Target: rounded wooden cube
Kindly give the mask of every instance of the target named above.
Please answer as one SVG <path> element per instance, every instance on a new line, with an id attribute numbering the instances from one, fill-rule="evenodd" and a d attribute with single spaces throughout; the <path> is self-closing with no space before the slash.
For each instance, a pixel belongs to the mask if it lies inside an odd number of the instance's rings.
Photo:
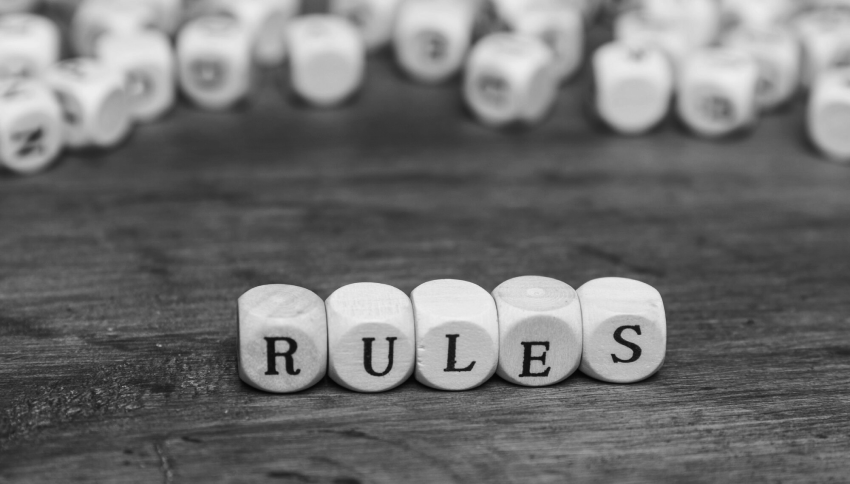
<path id="1" fill-rule="evenodd" d="M 35 78 L 39 77 L 54 63 L 58 60 L 60 51 L 60 37 L 58 28 L 52 21 L 44 17 L 26 13 L 0 15 L 0 79 L 16 77 L 28 77 Z"/>
<path id="2" fill-rule="evenodd" d="M 0 80 L 0 165 L 18 174 L 32 174 L 43 170 L 53 162 L 62 149 L 64 136 L 61 110 L 55 97 L 48 87 L 40 82 L 29 80 Z"/>
<path id="3" fill-rule="evenodd" d="M 300 7 L 300 0 L 207 0 L 204 9 L 207 15 L 226 15 L 237 19 L 243 26 L 251 37 L 253 55 L 256 62 L 265 66 L 273 66 L 281 64 L 287 56 L 286 33 L 289 21 L 297 14 Z"/>
<path id="4" fill-rule="evenodd" d="M 759 30 L 738 30 L 731 33 L 724 39 L 724 44 L 728 46 L 747 53 L 755 59 L 758 70 L 758 78 L 756 90 L 756 104 L 763 109 L 772 109 L 788 101 L 796 93 L 800 80 L 802 59 L 800 46 L 798 41 L 794 35 L 786 29 L 778 28 Z"/>
<path id="5" fill-rule="evenodd" d="M 476 14 L 473 2 L 460 0 L 406 0 L 399 8 L 393 36 L 393 41 L 396 59 L 402 70 L 415 80 L 425 83 L 437 83 L 445 81 L 461 69 L 472 39 L 472 32 Z"/>
<path id="6" fill-rule="evenodd" d="M 347 18 L 357 29 L 367 49 L 374 50 L 387 45 L 391 40 L 397 9 L 402 0 L 331 0 L 329 6 L 331 13 Z"/>
<path id="7" fill-rule="evenodd" d="M 327 369 L 328 350 L 327 345 L 327 325 L 324 301 L 311 291 L 297 286 L 276 284 L 255 287 L 242 295 L 238 300 L 238 366 L 240 378 L 249 385 L 261 390 L 277 393 L 288 393 L 300 391 L 313 386 L 325 376 Z"/>
<path id="8" fill-rule="evenodd" d="M 496 371 L 499 352 L 499 333 L 497 311 L 492 297 L 482 288 L 472 283 L 458 280 L 435 280 L 420 285 L 410 294 L 414 310 L 417 347 L 415 377 L 421 383 L 432 388 L 444 390 L 466 390 L 479 386 L 490 378 Z"/>
<path id="9" fill-rule="evenodd" d="M 126 91 L 129 102 L 129 108 L 134 118 L 139 121 L 152 121 L 162 116 L 174 105 L 176 76 L 174 55 L 169 40 L 163 33 L 156 31 L 146 31 L 127 34 L 110 34 L 101 39 L 97 47 L 97 56 L 105 63 L 120 70 L 125 75 Z"/>
<path id="10" fill-rule="evenodd" d="M 583 328 L 583 349 L 580 369 L 584 374 L 603 381 L 617 383 L 631 383 L 643 380 L 656 373 L 662 367 L 666 353 L 667 332 L 665 312 L 661 296 L 656 289 L 639 281 L 622 278 L 600 278 L 588 282 L 577 290 L 582 312 Z"/>
<path id="11" fill-rule="evenodd" d="M 498 310 L 500 342 L 497 375 L 510 382 L 526 386 L 543 386 L 557 383 L 569 377 L 580 365 L 582 353 L 582 312 L 576 291 L 567 284 L 551 278 L 536 276 L 522 276 L 503 282 L 492 293 Z"/>
<path id="12" fill-rule="evenodd" d="M 822 74 L 835 69 L 850 67 L 850 12 L 844 10 L 830 9 L 820 9 L 807 12 L 794 20 L 794 28 L 801 41 L 805 55 L 805 60 L 803 65 L 802 80 L 805 86 L 812 86 Z"/>
<path id="13" fill-rule="evenodd" d="M 49 69 L 45 77 L 57 97 L 62 108 L 65 131 L 65 140 L 67 145 L 75 148 L 91 146 L 105 148 L 115 146 L 127 137 L 132 127 L 129 103 L 124 90 L 124 78 L 121 72 L 93 59 L 78 58 L 60 62 Z"/>
<path id="14" fill-rule="evenodd" d="M 584 58 L 585 38 L 584 19 L 581 11 L 577 8 L 561 2 L 548 3 L 532 2 L 532 5 L 516 17 L 513 23 L 513 29 L 517 32 L 538 37 L 549 47 L 554 55 L 551 65 L 556 76 L 559 80 L 568 78 L 577 72 L 581 65 Z"/>
<path id="15" fill-rule="evenodd" d="M 413 312 L 410 300 L 406 294 L 391 286 L 374 283 L 356 283 L 339 288 L 326 301 L 328 324 L 329 374 L 334 381 L 351 390 L 363 392 L 380 392 L 394 388 L 408 379 L 413 372 L 416 348 Z"/>
<path id="16" fill-rule="evenodd" d="M 631 10 L 620 15 L 615 19 L 614 28 L 614 39 L 633 47 L 655 48 L 660 49 L 668 58 L 676 74 L 685 60 L 694 50 L 693 40 L 684 31 L 681 25 L 649 18 L 642 10 Z"/>
<path id="17" fill-rule="evenodd" d="M 807 115 L 807 131 L 812 142 L 821 152 L 838 161 L 850 162 L 850 69 L 822 74 L 814 85 L 808 102 Z"/>
<path id="18" fill-rule="evenodd" d="M 129 33 L 156 28 L 157 22 L 157 13 L 152 4 L 135 0 L 83 0 L 77 8 L 71 23 L 71 38 L 75 52 L 80 56 L 90 57 L 95 55 L 97 42 L 105 33 Z"/>
<path id="19" fill-rule="evenodd" d="M 341 103 L 355 93 L 362 83 L 365 69 L 365 49 L 361 38 L 351 23 L 337 16 L 316 14 L 299 17 L 290 23 L 287 35 L 290 52 L 290 66 L 291 86 L 298 95 L 313 105 L 322 106 L 330 106 Z"/>
<path id="20" fill-rule="evenodd" d="M 595 106 L 599 117 L 614 130 L 620 133 L 632 135 L 644 133 L 652 129 L 664 119 L 669 110 L 674 91 L 674 74 L 670 62 L 659 49 L 631 46 L 621 42 L 612 42 L 597 49 L 593 57 L 593 68 L 595 83 Z"/>
<path id="21" fill-rule="evenodd" d="M 470 54 L 465 71 L 463 92 L 467 104 L 479 120 L 488 125 L 499 126 L 517 122 L 533 123 L 542 119 L 552 107 L 557 91 L 558 79 L 551 64 L 553 57 L 552 52 L 539 39 L 526 35 L 507 33 L 492 34 L 478 42 Z"/>
<path id="22" fill-rule="evenodd" d="M 176 51 L 179 83 L 183 91 L 196 105 L 209 110 L 227 110 L 247 98 L 250 93 L 252 82 L 251 38 L 247 30 L 234 19 L 222 16 L 204 16 L 189 22 L 178 34 Z"/>
<path id="23" fill-rule="evenodd" d="M 683 65 L 680 73 L 677 106 L 678 117 L 696 134 L 706 137 L 720 137 L 751 127 L 757 119 L 756 89 L 759 77 L 758 68 L 753 58 L 745 53 L 732 49 L 707 49 L 693 53 Z"/>

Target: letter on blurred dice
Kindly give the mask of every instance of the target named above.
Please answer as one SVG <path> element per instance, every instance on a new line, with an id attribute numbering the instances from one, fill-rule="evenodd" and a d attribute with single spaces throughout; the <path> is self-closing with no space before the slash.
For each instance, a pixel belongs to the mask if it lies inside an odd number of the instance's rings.
<path id="1" fill-rule="evenodd" d="M 779 28 L 768 30 L 741 30 L 731 33 L 725 40 L 725 45 L 749 53 L 756 61 L 759 74 L 756 95 L 756 102 L 760 108 L 769 109 L 779 106 L 790 99 L 796 91 L 800 80 L 801 64 L 802 60 L 799 44 L 792 32 Z"/>
<path id="2" fill-rule="evenodd" d="M 175 97 L 175 63 L 171 45 L 165 34 L 155 31 L 148 31 L 130 34 L 111 34 L 104 37 L 98 44 L 97 50 L 98 58 L 112 67 L 120 70 L 125 76 L 125 89 L 129 103 L 129 108 L 134 118 L 140 121 L 151 121 L 161 116 L 173 106 Z"/>
<path id="3" fill-rule="evenodd" d="M 506 33 L 492 34 L 478 42 L 471 52 L 465 72 L 464 87 L 464 96 L 471 110 L 483 123 L 496 126 L 519 122 L 534 123 L 543 118 L 552 107 L 557 91 L 558 80 L 552 65 L 552 53 L 540 40 L 526 35 Z"/>
<path id="4" fill-rule="evenodd" d="M 836 160 L 846 162 L 850 161 L 850 70 L 846 69 L 823 74 L 814 85 L 810 96 L 807 113 L 807 126 L 809 135 L 814 145 L 826 155 Z"/>
<path id="5" fill-rule="evenodd" d="M 515 384 L 530 386 L 543 386 L 558 383 L 572 374 L 580 364 L 582 352 L 582 315 L 580 303 L 575 290 L 567 284 L 551 278 L 535 276 L 525 276 L 508 280 L 499 285 L 492 293 L 498 309 L 500 343 L 500 354 L 497 373 L 504 379 Z"/>
<path id="6" fill-rule="evenodd" d="M 35 173 L 44 169 L 58 156 L 63 144 L 63 136 L 62 113 L 55 97 L 48 87 L 39 82 L 30 80 L 0 80 L 0 164 L 12 171 L 23 174 Z"/>
<path id="7" fill-rule="evenodd" d="M 182 90 L 195 104 L 206 109 L 215 110 L 227 109 L 247 98 L 250 92 L 252 81 L 251 40 L 247 30 L 232 18 L 220 16 L 210 16 L 199 18 L 188 23 L 179 34 L 176 47 L 178 67 L 178 76 Z"/>
<path id="8" fill-rule="evenodd" d="M 400 0 L 330 0 L 330 10 L 333 14 L 345 17 L 351 22 L 360 33 L 366 47 L 372 50 L 382 47 L 388 44 L 391 38 L 397 10 Z"/>
<path id="9" fill-rule="evenodd" d="M 312 104 L 320 106 L 328 106 L 340 103 L 353 94 L 361 86 L 365 68 L 365 52 L 362 40 L 351 23 L 337 16 L 316 14 L 299 17 L 292 21 L 288 30 L 288 40 L 290 51 L 290 66 L 291 86 L 298 95 Z"/>
<path id="10" fill-rule="evenodd" d="M 406 294 L 391 286 L 374 283 L 356 283 L 339 288 L 326 301 L 328 324 L 329 374 L 334 381 L 351 390 L 365 392 L 377 392 L 389 390 L 403 383 L 413 372 L 415 356 L 415 335 L 413 313 L 410 300 Z"/>
<path id="11" fill-rule="evenodd" d="M 632 383 L 648 378 L 659 370 L 665 360 L 667 335 L 665 311 L 661 297 L 657 290 L 642 282 L 620 278 L 603 278 L 590 281 L 579 288 L 577 292 L 581 303 L 583 323 L 583 349 L 580 369 L 584 374 L 603 381 L 617 383 Z"/>
<path id="12" fill-rule="evenodd" d="M 575 73 L 581 65 L 584 54 L 584 22 L 581 11 L 562 2 L 551 1 L 544 3 L 539 1 L 531 3 L 529 7 L 516 17 L 512 28 L 517 32 L 535 36 L 542 40 L 551 48 L 554 55 L 553 65 L 555 73 L 559 79 L 566 79 Z"/>
<path id="13" fill-rule="evenodd" d="M 850 13 L 843 10 L 823 9 L 809 12 L 798 17 L 795 21 L 795 27 L 804 49 L 806 59 L 803 71 L 803 83 L 807 86 L 814 84 L 819 76 L 828 71 L 843 68 L 850 67 Z"/>
<path id="14" fill-rule="evenodd" d="M 417 381 L 430 387 L 443 390 L 467 390 L 480 385 L 490 378 L 496 371 L 499 353 L 499 334 L 497 311 L 492 297 L 482 288 L 469 282 L 457 280 L 435 280 L 423 284 L 414 289 L 411 296 L 415 316 L 417 359 L 415 374 Z"/>
<path id="15" fill-rule="evenodd" d="M 402 69 L 412 78 L 418 81 L 428 83 L 439 83 L 449 78 L 460 70 L 470 45 L 476 13 L 474 2 L 467 0 L 407 0 L 400 5 L 393 38 L 396 59 Z"/>
<path id="16" fill-rule="evenodd" d="M 49 69 L 46 75 L 46 79 L 55 93 L 62 108 L 65 131 L 65 140 L 67 145 L 74 148 L 90 146 L 105 148 L 115 146 L 125 138 L 132 127 L 128 101 L 124 89 L 124 79 L 121 72 L 95 60 L 79 58 L 60 62 Z"/>
<path id="17" fill-rule="evenodd" d="M 251 37 L 254 58 L 260 64 L 267 66 L 279 65 L 286 57 L 287 49 L 285 37 L 288 22 L 296 15 L 300 6 L 300 0 L 209 0 L 204 10 L 209 15 L 225 14 L 234 18 L 242 24 Z"/>
<path id="18" fill-rule="evenodd" d="M 83 0 L 75 12 L 71 25 L 71 35 L 75 52 L 80 56 L 94 56 L 96 51 L 96 45 L 101 36 L 107 33 L 130 33 L 148 29 L 154 29 L 158 23 L 155 9 L 151 4 L 134 0 Z"/>
<path id="19" fill-rule="evenodd" d="M 57 61 L 59 57 L 60 44 L 59 31 L 55 24 L 47 18 L 30 14 L 20 13 L 0 16 L 0 79 L 15 77 L 40 77 L 48 67 Z"/>
<path id="20" fill-rule="evenodd" d="M 680 119 L 696 134 L 707 137 L 716 137 L 726 135 L 749 127 L 755 123 L 757 114 L 755 95 L 759 76 L 756 63 L 750 56 L 740 51 L 729 49 L 709 49 L 696 52 L 684 63 L 680 76 L 677 109 Z"/>
<path id="21" fill-rule="evenodd" d="M 279 393 L 296 392 L 311 387 L 321 380 L 326 374 L 328 357 L 327 338 L 327 322 L 324 302 L 311 291 L 297 286 L 277 284 L 254 287 L 238 298 L 238 365 L 240 377 L 245 383 L 264 391 Z"/>
<path id="22" fill-rule="evenodd" d="M 668 112 L 674 89 L 674 76 L 668 59 L 657 49 L 631 46 L 618 42 L 612 42 L 601 47 L 594 53 L 593 66 L 596 85 L 596 110 L 600 118 L 616 131 L 625 134 L 638 134 L 646 132 L 662 121 Z"/>

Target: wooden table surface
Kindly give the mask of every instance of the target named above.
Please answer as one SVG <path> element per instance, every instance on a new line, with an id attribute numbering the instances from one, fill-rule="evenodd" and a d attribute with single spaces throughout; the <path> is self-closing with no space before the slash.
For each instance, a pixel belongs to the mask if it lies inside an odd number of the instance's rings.
<path id="1" fill-rule="evenodd" d="M 250 107 L 228 114 L 209 114 L 183 106 L 162 122 L 141 127 L 119 151 L 70 154 L 54 169 L 39 177 L 0 177 L 0 482 L 289 482 L 294 483 L 849 482 L 850 463 L 850 169 L 822 161 L 802 141 L 802 104 L 764 119 L 753 134 L 724 142 L 699 141 L 671 122 L 646 138 L 620 138 L 589 122 L 583 113 L 587 76 L 565 87 L 552 118 L 533 130 L 503 132 L 479 127 L 461 108 L 457 86 L 422 87 L 403 80 L 387 58 L 372 59 L 364 91 L 355 102 L 337 110 L 311 110 L 281 95 L 268 75 Z M 531 389 L 514 386 L 495 377 L 477 390 L 457 393 L 434 391 L 412 380 L 386 394 L 354 394 L 326 379 L 310 390 L 287 396 L 261 393 L 240 382 L 236 367 L 236 297 L 256 284 L 287 283 L 308 287 L 324 298 L 341 285 L 361 281 L 384 282 L 408 291 L 435 278 L 464 278 L 491 290 L 503 280 L 525 274 L 551 275 L 576 287 L 597 276 L 635 277 L 659 288 L 668 311 L 668 361 L 658 375 L 636 385 L 605 384 L 577 374 L 555 387 Z"/>

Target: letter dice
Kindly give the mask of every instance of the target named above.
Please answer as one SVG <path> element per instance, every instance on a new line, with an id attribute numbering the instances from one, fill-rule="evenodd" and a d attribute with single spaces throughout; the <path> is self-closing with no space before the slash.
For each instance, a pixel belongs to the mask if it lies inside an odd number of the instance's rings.
<path id="1" fill-rule="evenodd" d="M 674 89 L 674 74 L 669 61 L 659 49 L 628 45 L 620 42 L 612 42 L 597 49 L 593 57 L 593 69 L 595 80 L 595 102 L 597 115 L 617 132 L 625 134 L 639 134 L 649 131 L 663 120 L 668 113 Z"/>
<path id="2" fill-rule="evenodd" d="M 107 64 L 121 71 L 125 77 L 125 89 L 129 102 L 129 108 L 134 118 L 139 121 L 151 121 L 157 119 L 173 106 L 175 98 L 175 61 L 170 42 L 164 33 L 156 31 L 147 31 L 129 34 L 111 34 L 106 36 L 97 44 L 97 57 Z"/>
<path id="3" fill-rule="evenodd" d="M 366 47 L 372 51 L 388 44 L 391 38 L 397 10 L 400 0 L 330 0 L 330 10 L 333 14 L 345 17 L 358 29 Z"/>
<path id="4" fill-rule="evenodd" d="M 512 29 L 517 32 L 536 36 L 545 42 L 551 49 L 554 55 L 552 63 L 555 74 L 560 81 L 573 75 L 580 68 L 584 55 L 584 20 L 581 11 L 575 7 L 558 1 L 542 2 L 538 1 L 532 3 L 515 18 Z"/>
<path id="5" fill-rule="evenodd" d="M 756 91 L 756 104 L 763 109 L 772 109 L 788 101 L 796 91 L 799 84 L 802 58 L 800 48 L 796 37 L 790 32 L 781 28 L 773 28 L 761 30 L 738 30 L 731 33 L 724 39 L 724 44 L 750 54 L 755 59 L 758 69 L 758 79 Z"/>
<path id="6" fill-rule="evenodd" d="M 314 14 L 299 17 L 291 22 L 287 35 L 290 51 L 290 64 L 291 86 L 298 95 L 312 104 L 320 106 L 330 106 L 340 103 L 352 95 L 362 84 L 365 68 L 365 50 L 361 38 L 351 23 L 339 17 L 331 15 Z"/>
<path id="7" fill-rule="evenodd" d="M 189 22 L 178 35 L 176 51 L 178 75 L 180 86 L 189 99 L 202 108 L 213 110 L 222 110 L 230 108 L 248 97 L 252 83 L 251 39 L 246 29 L 234 19 L 222 16 L 204 16 Z"/>
<path id="8" fill-rule="evenodd" d="M 157 12 L 152 4 L 135 0 L 83 0 L 75 12 L 71 25 L 71 36 L 74 49 L 78 56 L 94 57 L 97 42 L 104 33 L 130 33 L 157 27 Z"/>
<path id="9" fill-rule="evenodd" d="M 708 49 L 694 53 L 685 63 L 680 74 L 677 107 L 679 117 L 694 133 L 707 137 L 720 137 L 747 128 L 754 124 L 757 118 L 756 92 L 759 75 L 755 61 L 748 54 L 732 49 Z"/>
<path id="10" fill-rule="evenodd" d="M 53 94 L 48 87 L 37 81 L 12 79 L 0 82 L 0 164 L 10 170 L 22 174 L 30 174 L 43 170 L 58 156 L 63 144 L 63 130 L 61 110 Z"/>
<path id="11" fill-rule="evenodd" d="M 420 285 L 412 292 L 411 297 L 414 310 L 417 347 L 415 377 L 421 383 L 432 388 L 444 390 L 466 390 L 481 385 L 496 372 L 499 354 L 499 332 L 497 310 L 492 297 L 482 288 L 469 282 L 457 280 L 435 280 Z"/>
<path id="12" fill-rule="evenodd" d="M 465 72 L 463 92 L 467 104 L 479 120 L 488 125 L 499 126 L 517 122 L 533 123 L 542 119 L 550 110 L 556 97 L 558 80 L 552 66 L 552 53 L 539 39 L 521 34 L 494 33 L 479 41 L 471 52 Z"/>
<path id="13" fill-rule="evenodd" d="M 804 85 L 809 86 L 815 83 L 820 75 L 831 70 L 850 67 L 850 15 L 847 11 L 830 9 L 818 9 L 807 13 L 797 18 L 794 25 L 803 46 L 805 54 L 805 60 L 802 78 Z"/>
<path id="14" fill-rule="evenodd" d="M 850 70 L 845 69 L 823 74 L 814 85 L 810 97 L 807 110 L 807 128 L 809 136 L 815 146 L 826 155 L 838 161 L 850 162 Z"/>
<path id="15" fill-rule="evenodd" d="M 326 375 L 328 354 L 327 343 L 327 322 L 324 302 L 312 292 L 300 287 L 280 284 L 255 287 L 242 295 L 238 300 L 238 365 L 240 378 L 249 385 L 261 390 L 277 393 L 290 393 L 306 389 L 320 381 Z"/>
<path id="16" fill-rule="evenodd" d="M 642 282 L 621 278 L 603 278 L 590 281 L 579 288 L 577 292 L 581 305 L 583 324 L 583 349 L 580 369 L 584 374 L 603 381 L 617 383 L 633 383 L 647 378 L 659 370 L 665 360 L 667 335 L 665 311 L 661 297 L 657 290 Z"/>
<path id="17" fill-rule="evenodd" d="M 44 73 L 48 67 L 58 60 L 60 49 L 60 38 L 58 29 L 54 23 L 45 17 L 24 13 L 0 15 L 0 79 L 15 77 L 38 77 Z"/>
<path id="18" fill-rule="evenodd" d="M 233 17 L 241 23 L 248 32 L 251 38 L 254 59 L 261 65 L 270 66 L 278 65 L 285 59 L 287 51 L 285 36 L 288 22 L 296 15 L 300 7 L 300 0 L 208 0 L 204 10 L 208 14 L 221 14 Z"/>
<path id="19" fill-rule="evenodd" d="M 356 283 L 339 288 L 326 301 L 328 323 L 329 375 L 337 383 L 351 390 L 363 392 L 379 392 L 391 389 L 406 381 L 413 372 L 416 348 L 413 312 L 410 300 L 403 292 L 391 286 L 373 283 Z"/>
<path id="20" fill-rule="evenodd" d="M 576 291 L 568 285 L 555 279 L 536 276 L 525 276 L 508 280 L 499 285 L 492 294 L 497 306 L 499 322 L 500 352 L 497 374 L 507 381 L 524 386 L 543 386 L 558 383 L 572 374 L 580 364 L 582 352 L 582 312 Z"/>
<path id="21" fill-rule="evenodd" d="M 96 60 L 79 58 L 60 62 L 49 69 L 45 77 L 57 97 L 62 108 L 65 130 L 65 141 L 68 146 L 75 148 L 91 146 L 105 148 L 117 145 L 128 135 L 132 126 L 129 108 L 129 103 L 124 90 L 124 79 L 120 72 Z"/>
<path id="22" fill-rule="evenodd" d="M 399 7 L 393 38 L 396 59 L 399 65 L 411 78 L 424 83 L 438 83 L 446 80 L 460 70 L 471 42 L 476 13 L 475 5 L 469 0 L 405 0 Z"/>

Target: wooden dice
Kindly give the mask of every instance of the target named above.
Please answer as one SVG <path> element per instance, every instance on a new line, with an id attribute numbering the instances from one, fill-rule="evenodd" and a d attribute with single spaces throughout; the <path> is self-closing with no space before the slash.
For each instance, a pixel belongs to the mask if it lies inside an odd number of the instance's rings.
<path id="1" fill-rule="evenodd" d="M 314 14 L 299 17 L 291 22 L 287 34 L 290 53 L 290 74 L 291 86 L 295 93 L 308 102 L 317 106 L 331 106 L 343 102 L 357 91 L 362 83 L 365 69 L 365 50 L 362 39 L 351 23 L 337 16 Z"/>
<path id="2" fill-rule="evenodd" d="M 660 123 L 668 113 L 674 90 L 674 75 L 671 64 L 659 49 L 630 45 L 620 42 L 613 42 L 600 47 L 594 54 L 592 63 L 595 82 L 595 105 L 597 116 L 618 133 L 633 135 L 647 132 Z"/>
<path id="3" fill-rule="evenodd" d="M 99 61 L 83 58 L 63 61 L 51 67 L 46 74 L 45 78 L 55 93 L 62 108 L 65 131 L 65 140 L 67 145 L 74 148 L 87 147 L 109 148 L 118 144 L 129 134 L 132 124 L 129 103 L 124 89 L 125 81 L 121 72 Z"/>
<path id="4" fill-rule="evenodd" d="M 60 152 L 63 145 L 63 135 L 62 113 L 56 98 L 46 85 L 38 81 L 13 79 L 0 82 L 0 165 L 11 171 L 22 174 L 32 174 L 46 169 Z"/>
<path id="5" fill-rule="evenodd" d="M 822 153 L 835 160 L 845 162 L 850 162 L 850 69 L 822 74 L 813 86 L 808 105 L 806 119 L 806 125 L 810 140 Z"/>
<path id="6" fill-rule="evenodd" d="M 795 19 L 794 26 L 803 46 L 805 54 L 805 59 L 802 77 L 804 85 L 809 86 L 817 82 L 818 77 L 824 73 L 836 69 L 850 67 L 850 13 L 844 10 L 818 9 L 806 13 Z"/>
<path id="7" fill-rule="evenodd" d="M 16 77 L 39 77 L 46 71 L 48 67 L 58 60 L 60 51 L 60 37 L 58 27 L 47 18 L 27 13 L 0 15 L 0 79 Z"/>
<path id="8" fill-rule="evenodd" d="M 761 109 L 768 110 L 781 105 L 791 99 L 797 90 L 800 81 L 802 58 L 799 44 L 795 36 L 786 29 L 778 28 L 757 30 L 736 30 L 726 36 L 723 44 L 747 53 L 755 59 L 758 70 L 758 76 L 755 101 Z"/>
<path id="9" fill-rule="evenodd" d="M 524 276 L 503 282 L 491 293 L 497 305 L 499 324 L 499 352 L 498 375 L 509 382 L 526 386 L 544 386 L 560 382 L 572 374 L 579 366 L 582 354 L 582 312 L 576 291 L 568 285 L 555 279 L 536 276 Z"/>
<path id="10" fill-rule="evenodd" d="M 404 382 L 413 372 L 416 352 L 414 320 L 411 302 L 407 295 L 392 286 L 373 283 L 356 283 L 339 288 L 326 301 L 328 324 L 329 374 L 334 381 L 348 389 L 364 392 L 377 392 L 389 390 Z"/>
<path id="11" fill-rule="evenodd" d="M 240 378 L 249 385 L 268 392 L 289 393 L 306 389 L 320 381 L 326 375 L 328 356 L 328 333 L 325 306 L 322 300 L 309 290 L 300 287 L 287 285 L 267 285 L 253 288 L 242 295 L 238 301 L 238 365 Z"/>
<path id="12" fill-rule="evenodd" d="M 189 22 L 179 33 L 176 46 L 177 65 L 179 83 L 185 95 L 198 106 L 210 110 L 227 110 L 247 98 L 251 89 L 253 76 L 252 57 L 252 40 L 248 31 L 235 19 L 223 16 L 204 16 Z"/>
<path id="13" fill-rule="evenodd" d="M 236 19 L 243 26 L 250 36 L 254 60 L 261 65 L 268 66 L 280 65 L 286 57 L 287 49 L 285 36 L 288 22 L 296 15 L 300 7 L 300 0 L 240 0 L 236 1 L 222 0 L 206 0 L 203 10 L 206 15 L 225 15 Z"/>
<path id="14" fill-rule="evenodd" d="M 632 47 L 655 48 L 661 50 L 669 59 L 676 73 L 684 61 L 695 48 L 693 39 L 688 36 L 680 24 L 649 18 L 642 10 L 632 10 L 619 15 L 616 19 L 614 25 L 614 39 Z"/>
<path id="15" fill-rule="evenodd" d="M 667 336 L 665 311 L 660 294 L 651 286 L 635 280 L 619 278 L 603 278 L 590 281 L 581 286 L 577 291 L 581 306 L 583 322 L 583 348 L 580 368 L 583 373 L 599 380 L 616 383 L 632 383 L 648 378 L 659 370 L 665 360 Z"/>
<path id="16" fill-rule="evenodd" d="M 425 385 L 440 390 L 465 390 L 480 386 L 496 372 L 499 355 L 499 332 L 497 311 L 493 298 L 482 288 L 469 282 L 457 280 L 435 280 L 423 284 L 414 289 L 411 295 L 416 324 L 416 362 L 415 379 Z"/>
<path id="17" fill-rule="evenodd" d="M 534 37 L 509 33 L 492 34 L 478 42 L 471 53 L 465 70 L 463 90 L 466 103 L 477 118 L 485 124 L 496 126 L 518 123 L 530 124 L 541 120 L 551 109 L 557 92 L 558 78 L 551 64 L 553 55 L 543 42 Z"/>
<path id="18" fill-rule="evenodd" d="M 157 22 L 157 11 L 151 3 L 135 0 L 83 0 L 77 8 L 71 23 L 71 37 L 74 49 L 78 56 L 90 57 L 94 55 L 97 41 L 106 33 L 130 33 L 142 30 L 156 28 Z"/>
<path id="19" fill-rule="evenodd" d="M 460 70 L 471 42 L 476 13 L 476 3 L 472 0 L 406 0 L 399 8 L 393 39 L 396 60 L 403 71 L 415 80 L 425 83 L 437 83 L 445 81 Z"/>
<path id="20" fill-rule="evenodd" d="M 703 47 L 712 44 L 720 31 L 721 23 L 721 11 L 717 0 L 642 0 L 643 11 L 647 17 L 655 21 L 677 26 L 688 40 L 689 44 L 695 47 Z"/>
<path id="21" fill-rule="evenodd" d="M 512 28 L 517 32 L 537 37 L 543 41 L 551 50 L 554 55 L 552 62 L 553 71 L 559 80 L 567 79 L 577 71 L 581 65 L 584 57 L 585 39 L 584 19 L 581 10 L 575 6 L 559 1 L 544 2 L 539 0 L 530 3 L 513 17 Z"/>
<path id="22" fill-rule="evenodd" d="M 96 49 L 98 58 L 107 64 L 121 71 L 125 78 L 125 90 L 128 98 L 130 113 L 138 121 L 152 121 L 163 115 L 175 104 L 175 62 L 169 39 L 162 33 L 155 30 L 125 34 L 113 34 L 105 36 L 98 44 Z"/>
<path id="23" fill-rule="evenodd" d="M 752 126 L 757 118 L 756 91 L 759 77 L 758 68 L 753 58 L 745 53 L 732 49 L 707 49 L 696 52 L 683 64 L 679 79 L 677 110 L 679 117 L 695 134 L 705 137 L 720 137 L 743 130 Z"/>
<path id="24" fill-rule="evenodd" d="M 329 5 L 331 13 L 347 18 L 357 29 L 367 49 L 375 50 L 388 45 L 391 39 L 397 10 L 401 0 L 331 0 Z"/>

